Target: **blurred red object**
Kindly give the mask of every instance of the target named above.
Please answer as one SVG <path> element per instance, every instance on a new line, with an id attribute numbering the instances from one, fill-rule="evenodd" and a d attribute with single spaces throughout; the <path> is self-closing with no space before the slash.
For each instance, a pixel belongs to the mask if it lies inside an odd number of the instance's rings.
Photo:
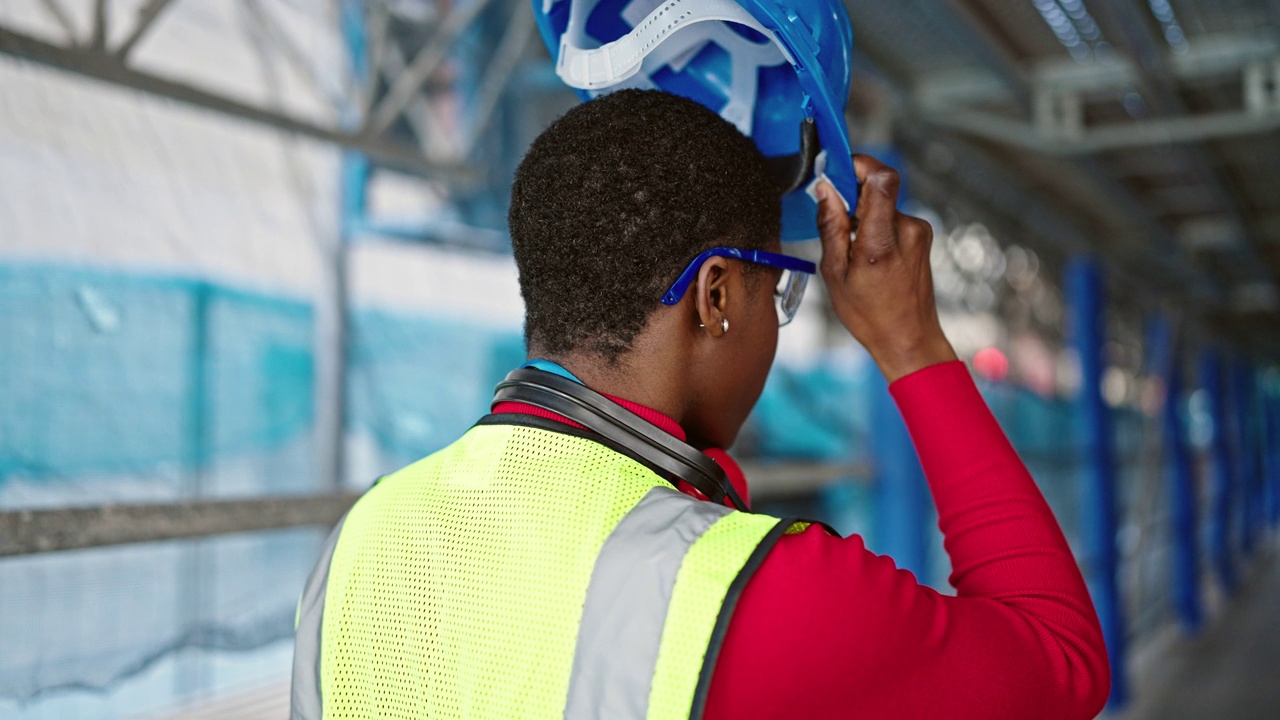
<path id="1" fill-rule="evenodd" d="M 1000 381 L 1006 378 L 1009 368 L 1009 363 L 1004 353 L 995 347 L 988 347 L 977 352 L 973 358 L 972 365 L 976 372 L 986 379 L 992 381 Z"/>

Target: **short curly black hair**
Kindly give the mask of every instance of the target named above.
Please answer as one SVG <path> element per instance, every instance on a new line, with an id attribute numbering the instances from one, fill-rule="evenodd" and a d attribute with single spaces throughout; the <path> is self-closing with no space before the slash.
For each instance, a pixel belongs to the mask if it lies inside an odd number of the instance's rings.
<path id="1" fill-rule="evenodd" d="M 525 339 L 530 351 L 552 356 L 581 350 L 613 363 L 628 349 L 683 267 L 702 250 L 724 245 L 760 250 L 779 237 L 781 208 L 778 189 L 754 143 L 716 113 L 688 99 L 653 90 L 621 90 L 572 108 L 535 139 L 515 173 L 508 219 L 521 290 L 526 310 Z"/>

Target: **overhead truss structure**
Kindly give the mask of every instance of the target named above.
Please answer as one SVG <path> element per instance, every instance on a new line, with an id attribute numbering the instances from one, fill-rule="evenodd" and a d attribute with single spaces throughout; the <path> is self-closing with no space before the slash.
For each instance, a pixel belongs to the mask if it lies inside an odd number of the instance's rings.
<path id="1" fill-rule="evenodd" d="M 1057 155 L 1084 155 L 1110 150 L 1183 143 L 1280 131 L 1280 41 L 1274 33 L 1219 36 L 1196 42 L 1184 55 L 1172 57 L 1152 74 L 1133 58 L 1116 53 L 1086 65 L 1069 59 L 1055 60 L 1033 68 L 1028 79 L 1033 98 L 1033 118 L 1029 121 L 991 108 L 992 104 L 1007 105 L 1016 101 L 998 74 L 983 69 L 963 68 L 933 75 L 918 85 L 913 96 L 929 121 L 1001 143 L 1014 144 L 1033 151 Z M 1171 82 L 1236 81 L 1243 87 L 1243 102 L 1236 110 L 1195 113 L 1178 106 L 1175 115 L 1100 124 L 1088 123 L 1084 114 L 1087 100 L 1110 97 L 1143 85 L 1164 86 Z"/>
<path id="2" fill-rule="evenodd" d="M 1275 358 L 1280 351 L 1280 204 L 1268 189 L 1280 182 L 1273 169 L 1280 155 L 1280 3 L 1263 0 L 1226 4 L 1185 0 L 908 0 L 892 4 L 846 3 L 859 33 L 859 56 L 891 89 L 896 137 L 914 161 L 913 183 L 934 201 L 971 206 L 1000 219 L 1013 237 L 1042 238 L 1066 253 L 1091 252 L 1103 257 L 1127 279 L 1119 288 L 1132 296 L 1161 297 L 1184 309 L 1222 339 Z M 955 160 L 940 171 L 923 151 L 936 146 Z"/>
<path id="3" fill-rule="evenodd" d="M 1193 306 L 1230 317 L 1273 314 L 1280 308 L 1280 211 L 1243 191 L 1257 185 L 1258 168 L 1235 169 L 1243 142 L 1274 150 L 1280 116 L 1280 1 L 1262 0 L 1225 5 L 1187 0 L 905 0 L 895 3 L 846 3 L 858 31 L 859 67 L 875 66 L 890 76 L 900 98 L 899 137 L 928 141 L 947 131 L 965 167 L 986 166 L 1000 187 L 979 187 L 976 173 L 941 182 L 925 177 L 916 184 L 946 192 L 968 185 L 979 195 L 1002 194 L 1011 213 L 1027 221 L 1026 207 L 1040 208 L 1033 230 L 1066 248 L 1097 251 L 1134 275 L 1175 292 Z M 165 32 L 165 15 L 184 0 L 145 0 L 126 28 L 108 27 L 112 0 L 93 0 L 88 24 L 68 11 L 69 0 L 38 0 L 63 35 L 38 37 L 0 23 L 0 52 L 355 150 L 378 166 L 397 168 L 457 189 L 480 186 L 496 177 L 482 146 L 513 76 L 520 71 L 535 33 L 528 0 L 326 0 L 352 54 L 349 77 L 328 117 L 303 117 L 273 105 L 248 101 L 134 62 L 147 40 Z M 262 0 L 239 0 L 263 37 L 295 66 L 305 69 L 305 46 Z M 1033 6 L 1087 16 L 1090 53 L 1065 53 Z M 1180 186 L 1160 186 L 1151 167 L 1132 172 L 1151 151 L 1176 156 Z M 1174 10 L 1201 13 L 1172 44 L 1164 15 Z M 467 52 L 471 69 L 461 81 L 450 63 Z M 1188 195 L 1212 209 L 1192 213 L 1180 205 Z M 956 62 L 940 63 L 934 55 L 949 46 Z M 462 101 L 466 112 L 448 115 Z"/>
<path id="4" fill-rule="evenodd" d="M 475 0 L 451 5 L 445 12 L 428 0 L 415 2 L 332 0 L 347 44 L 361 56 L 352 58 L 345 95 L 327 118 L 302 117 L 265 103 L 256 103 L 135 64 L 138 45 L 165 30 L 163 16 L 177 4 L 197 0 L 149 0 L 141 5 L 121 39 L 113 43 L 107 38 L 122 34 L 108 27 L 111 0 L 94 0 L 91 25 L 87 33 L 79 30 L 63 0 L 41 0 L 41 6 L 63 31 L 60 40 L 42 38 L 0 23 L 0 53 L 147 93 L 357 151 L 376 164 L 451 184 L 475 183 L 479 175 L 470 158 L 522 56 L 535 34 L 529 4 L 515 0 Z M 431 103 L 441 93 L 459 90 L 448 81 L 448 59 L 457 52 L 459 39 L 474 28 L 486 11 L 511 18 L 484 69 L 465 128 L 443 126 L 432 118 Z M 268 40 L 295 68 L 311 74 L 302 42 L 258 0 L 240 0 L 257 36 Z"/>

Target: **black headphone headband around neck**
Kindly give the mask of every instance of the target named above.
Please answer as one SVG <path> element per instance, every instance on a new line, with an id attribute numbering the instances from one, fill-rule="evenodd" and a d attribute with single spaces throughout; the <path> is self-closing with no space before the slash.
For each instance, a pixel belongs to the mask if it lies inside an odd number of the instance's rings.
<path id="1" fill-rule="evenodd" d="M 552 373 L 530 368 L 513 370 L 496 388 L 493 402 L 519 402 L 559 414 L 581 425 L 629 451 L 637 458 L 687 482 L 713 502 L 721 504 L 726 496 L 735 508 L 742 511 L 749 511 L 747 504 L 737 492 L 720 466 L 699 450 L 679 440 L 600 394 L 575 381 Z"/>

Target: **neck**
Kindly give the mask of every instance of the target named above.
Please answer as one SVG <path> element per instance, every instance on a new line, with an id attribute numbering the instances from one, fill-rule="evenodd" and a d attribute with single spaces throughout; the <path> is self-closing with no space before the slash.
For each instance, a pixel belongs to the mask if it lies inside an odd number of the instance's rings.
<path id="1" fill-rule="evenodd" d="M 671 352 L 665 352 L 646 342 L 645 333 L 635 340 L 632 349 L 612 362 L 593 354 L 574 352 L 562 354 L 545 354 L 531 353 L 533 357 L 542 357 L 557 362 L 583 381 L 589 387 L 597 392 L 628 400 L 666 415 L 677 423 L 682 424 L 687 414 L 690 394 L 683 385 L 682 372 L 683 360 Z"/>

